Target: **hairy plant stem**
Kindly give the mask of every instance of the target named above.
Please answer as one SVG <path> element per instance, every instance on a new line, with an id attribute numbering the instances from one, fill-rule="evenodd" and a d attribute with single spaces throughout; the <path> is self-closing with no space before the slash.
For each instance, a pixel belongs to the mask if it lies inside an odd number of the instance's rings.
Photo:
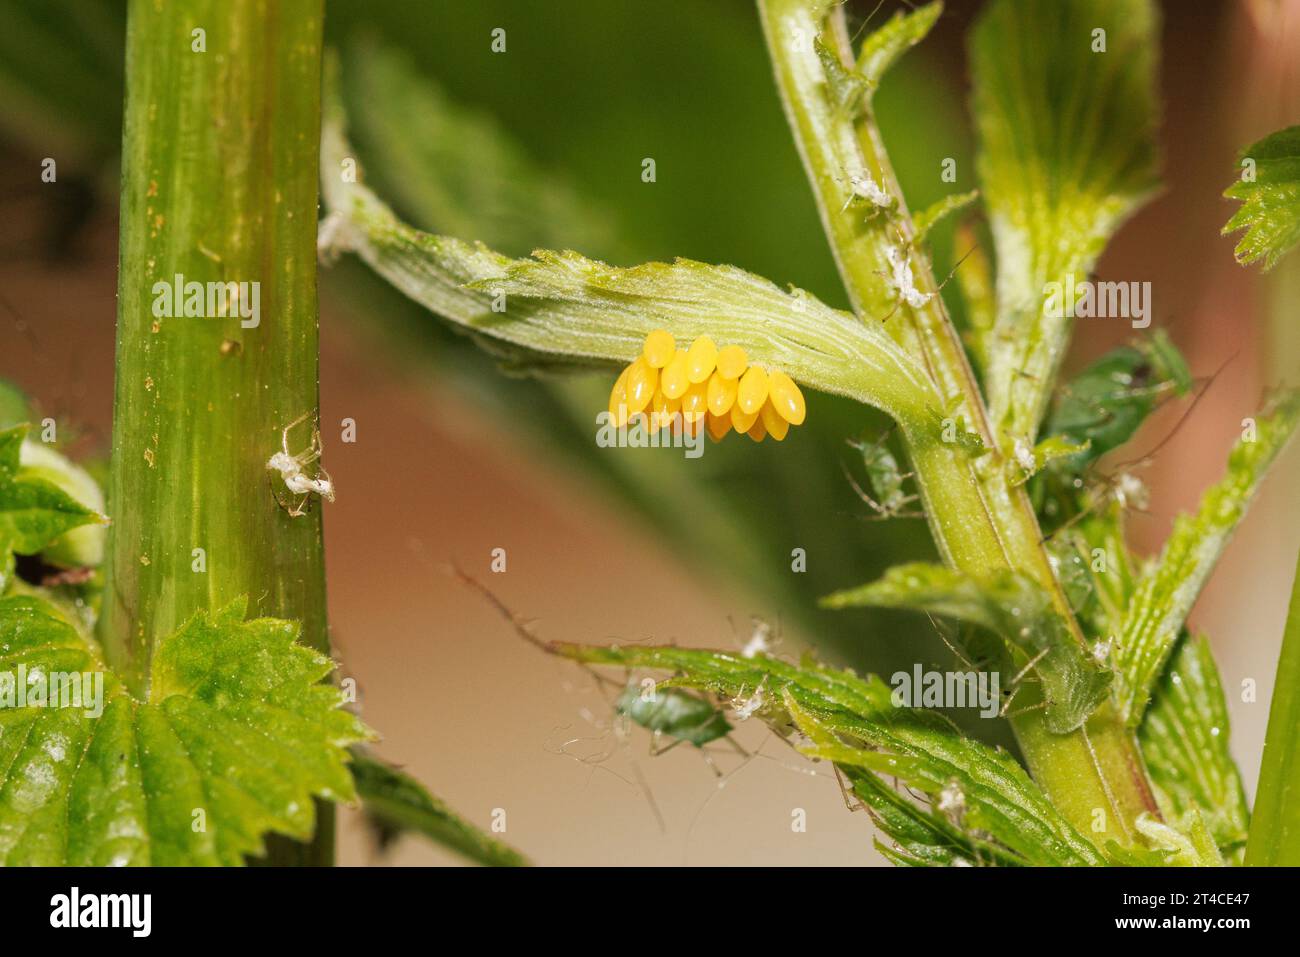
<path id="1" fill-rule="evenodd" d="M 939 420 L 900 421 L 932 533 L 943 558 L 953 566 L 976 574 L 1009 567 L 1033 577 L 1046 588 L 1079 642 L 1085 640 L 1044 550 L 1039 525 L 1024 490 L 1009 483 L 998 441 L 963 348 L 948 317 L 927 254 L 914 246 L 912 221 L 868 103 L 838 108 L 830 100 L 824 67 L 812 42 L 817 37 L 850 69 L 853 61 L 841 5 L 819 0 L 757 0 L 780 95 L 817 202 L 823 225 L 852 304 L 864 322 L 884 322 L 893 337 L 924 367 L 942 396 L 952 404 L 942 414 L 960 419 L 979 436 L 988 452 L 975 457 L 958 443 L 942 441 Z M 1011 723 L 1030 771 L 1065 817 L 1100 846 L 1112 839 L 1126 846 L 1136 839 L 1135 820 L 1141 813 L 1159 814 L 1135 740 L 1111 706 L 1103 706 L 1081 730 L 1056 735 L 1045 728 L 1039 686 L 1026 681 L 1013 701 Z M 889 249 L 910 258 L 915 289 L 930 298 L 917 309 L 906 305 L 890 282 Z M 869 176 L 893 199 L 887 208 L 873 208 L 861 201 L 846 204 L 852 178 Z"/>
<path id="2" fill-rule="evenodd" d="M 109 497 L 112 525 L 99 636 L 108 662 L 138 695 L 147 691 L 155 646 L 199 609 L 217 608 L 248 594 L 252 614 L 299 620 L 305 643 L 328 653 L 320 508 L 292 517 L 275 496 L 291 498 L 266 461 L 281 448 L 283 429 L 294 454 L 310 446 L 318 414 L 318 334 L 315 259 L 323 0 L 190 0 L 181 4 L 132 0 L 128 14 L 115 407 Z M 278 863 L 329 863 L 334 855 L 331 806 L 318 803 L 319 824 L 314 845 L 273 842 L 270 859 Z M 168 315 L 155 284 L 172 284 L 204 283 L 203 315 Z M 208 283 L 245 283 L 208 294 Z"/>

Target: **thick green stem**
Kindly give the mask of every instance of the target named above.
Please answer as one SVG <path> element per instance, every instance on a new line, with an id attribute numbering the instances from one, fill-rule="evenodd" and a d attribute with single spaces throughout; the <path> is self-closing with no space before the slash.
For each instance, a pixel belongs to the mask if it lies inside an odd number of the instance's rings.
<path id="1" fill-rule="evenodd" d="M 937 422 L 901 422 L 932 532 L 943 558 L 956 567 L 975 573 L 1010 567 L 1039 580 L 1079 641 L 1085 640 L 1045 552 L 1037 520 L 1023 489 L 1011 486 L 972 371 L 946 311 L 927 256 L 913 245 L 913 224 L 869 107 L 836 107 L 828 95 L 827 77 L 812 40 L 817 38 L 847 66 L 852 62 L 841 6 L 817 0 L 757 0 L 781 97 L 814 193 L 825 230 L 854 308 L 866 323 L 884 321 L 894 337 L 926 369 L 940 393 L 955 404 L 944 413 L 962 417 L 990 450 L 976 459 L 955 442 L 942 442 Z M 1035 689 L 1026 684 L 1016 700 L 1012 724 L 1032 774 L 1068 819 L 1097 842 L 1133 843 L 1137 815 L 1158 812 L 1135 740 L 1111 708 L 1103 708 L 1080 730 L 1064 736 L 1047 731 Z M 892 283 L 889 253 L 910 258 L 915 290 L 927 299 L 915 308 L 902 301 Z M 846 203 L 853 178 L 868 176 L 892 198 L 888 207 L 865 210 L 861 202 Z"/>
<path id="2" fill-rule="evenodd" d="M 112 526 L 100 635 L 107 660 L 138 694 L 147 690 L 153 649 L 198 609 L 216 608 L 247 594 L 254 614 L 302 621 L 304 642 L 328 651 L 320 508 L 292 515 L 295 498 L 267 464 L 287 433 L 290 453 L 310 447 L 318 415 L 318 335 L 315 254 L 320 104 L 322 0 L 190 0 L 164 3 L 132 0 L 128 15 L 115 408 L 109 496 Z M 332 819 L 322 815 L 315 862 L 331 855 Z"/>

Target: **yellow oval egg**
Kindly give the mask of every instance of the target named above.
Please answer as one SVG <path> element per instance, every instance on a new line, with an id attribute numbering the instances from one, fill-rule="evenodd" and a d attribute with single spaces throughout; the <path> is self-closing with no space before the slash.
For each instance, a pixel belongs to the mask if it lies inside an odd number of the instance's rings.
<path id="1" fill-rule="evenodd" d="M 768 396 L 768 377 L 766 371 L 760 366 L 751 366 L 740 380 L 738 386 L 736 402 L 746 413 L 758 413 Z"/>
<path id="2" fill-rule="evenodd" d="M 755 419 L 753 424 L 746 434 L 755 442 L 762 442 L 767 434 L 767 432 L 761 415 Z"/>
<path id="3" fill-rule="evenodd" d="M 738 386 L 738 380 L 734 378 L 726 378 L 719 372 L 714 372 L 709 379 L 707 387 L 707 398 L 709 411 L 716 416 L 723 416 L 730 410 L 736 398 Z"/>
<path id="4" fill-rule="evenodd" d="M 679 399 L 691 385 L 687 372 L 687 351 L 678 348 L 674 355 L 662 372 L 661 379 L 661 389 L 668 398 Z"/>
<path id="5" fill-rule="evenodd" d="M 743 348 L 730 344 L 719 351 L 716 361 L 717 370 L 726 378 L 738 379 L 745 371 L 748 361 L 747 354 Z"/>
<path id="6" fill-rule="evenodd" d="M 710 412 L 707 416 L 706 421 L 706 426 L 709 436 L 716 442 L 720 442 L 731 429 L 732 427 L 731 419 L 729 415 L 716 415 Z"/>
<path id="7" fill-rule="evenodd" d="M 678 415 L 680 408 L 680 399 L 673 399 L 666 396 L 661 389 L 654 394 L 651 405 L 652 411 L 651 426 L 656 432 L 673 423 L 674 416 Z"/>
<path id="8" fill-rule="evenodd" d="M 774 406 L 770 396 L 768 400 L 763 405 L 760 412 L 760 421 L 769 435 L 777 441 L 783 441 L 790 427 L 790 423 L 782 417 Z"/>
<path id="9" fill-rule="evenodd" d="M 730 414 L 732 425 L 734 429 L 737 433 L 747 433 L 752 427 L 754 423 L 758 418 L 758 411 L 752 414 L 744 412 L 739 403 L 732 406 Z"/>
<path id="10" fill-rule="evenodd" d="M 775 409 L 790 424 L 799 425 L 804 422 L 806 415 L 806 404 L 802 392 L 790 376 L 778 370 L 774 370 L 769 375 L 769 393 Z"/>
<path id="11" fill-rule="evenodd" d="M 617 425 L 621 425 L 625 422 L 627 400 L 626 389 L 629 367 L 623 370 L 618 377 L 611 391 L 608 410 Z M 622 421 L 620 419 L 620 406 L 624 409 Z"/>
<path id="12" fill-rule="evenodd" d="M 675 354 L 675 339 L 667 330 L 657 329 L 647 335 L 643 347 L 643 355 L 650 366 L 657 369 L 666 366 Z"/>
<path id="13" fill-rule="evenodd" d="M 701 383 L 692 385 L 683 395 L 681 399 L 681 410 L 684 416 L 689 420 L 703 416 L 708 410 L 706 386 Z"/>
<path id="14" fill-rule="evenodd" d="M 659 371 L 649 365 L 643 356 L 635 360 L 629 368 L 626 389 L 629 411 L 638 414 L 648 406 L 658 386 L 659 378 Z"/>
<path id="15" fill-rule="evenodd" d="M 718 354 L 717 346 L 709 336 L 701 336 L 694 341 L 688 352 L 687 364 L 689 378 L 692 383 L 702 383 L 709 379 L 714 371 Z"/>

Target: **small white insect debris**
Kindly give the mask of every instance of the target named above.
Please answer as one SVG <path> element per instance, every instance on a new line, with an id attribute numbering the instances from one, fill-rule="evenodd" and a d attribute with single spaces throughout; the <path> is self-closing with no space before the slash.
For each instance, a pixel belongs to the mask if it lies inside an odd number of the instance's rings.
<path id="1" fill-rule="evenodd" d="M 326 501 L 333 502 L 336 496 L 332 481 L 326 472 L 317 465 L 314 475 L 309 475 L 305 470 L 319 461 L 323 451 L 319 431 L 313 428 L 310 447 L 297 455 L 289 451 L 289 432 L 306 419 L 305 415 L 286 426 L 282 431 L 282 448 L 268 459 L 266 469 L 278 472 L 288 491 L 294 495 L 302 496 L 302 500 L 291 507 L 286 505 L 286 509 L 292 518 L 305 514 L 307 499 L 313 493 Z"/>
<path id="2" fill-rule="evenodd" d="M 937 807 L 939 811 L 945 815 L 954 823 L 960 823 L 966 809 L 966 802 L 965 795 L 956 779 L 949 781 L 940 792 Z"/>
<path id="3" fill-rule="evenodd" d="M 756 618 L 751 636 L 744 646 L 741 652 L 742 657 L 748 659 L 768 652 L 771 646 L 771 627 L 768 623 Z"/>
<path id="4" fill-rule="evenodd" d="M 962 857 L 954 857 L 951 862 L 951 866 L 956 867 L 972 867 L 974 866 L 972 862 Z"/>
<path id="5" fill-rule="evenodd" d="M 855 199 L 864 199 L 870 201 L 875 207 L 886 208 L 892 204 L 892 197 L 868 174 L 850 174 L 848 178 L 850 194 L 842 209 L 846 208 Z"/>
<path id="6" fill-rule="evenodd" d="M 1139 478 L 1126 471 L 1119 476 L 1115 486 L 1114 496 L 1121 508 L 1134 508 L 1140 510 L 1145 509 L 1149 503 L 1149 496 L 1147 487 Z"/>
<path id="7" fill-rule="evenodd" d="M 1037 470 L 1037 462 L 1032 447 L 1022 439 L 1017 438 L 1014 443 L 1013 452 L 1017 463 L 1024 471 L 1032 473 Z"/>
<path id="8" fill-rule="evenodd" d="M 1113 645 L 1113 636 L 1103 640 L 1098 640 L 1094 642 L 1091 650 L 1091 656 L 1097 665 L 1102 666 L 1106 664 L 1110 657 Z"/>
<path id="9" fill-rule="evenodd" d="M 933 298 L 933 294 L 920 292 L 916 287 L 910 264 L 910 257 L 897 247 L 891 245 L 886 247 L 886 256 L 891 268 L 890 282 L 902 300 L 915 309 L 924 305 Z"/>
<path id="10" fill-rule="evenodd" d="M 735 717 L 738 721 L 744 721 L 749 719 L 763 706 L 765 699 L 763 684 L 760 684 L 748 699 L 743 697 L 743 687 L 741 695 L 731 701 L 731 705 L 734 711 Z"/>

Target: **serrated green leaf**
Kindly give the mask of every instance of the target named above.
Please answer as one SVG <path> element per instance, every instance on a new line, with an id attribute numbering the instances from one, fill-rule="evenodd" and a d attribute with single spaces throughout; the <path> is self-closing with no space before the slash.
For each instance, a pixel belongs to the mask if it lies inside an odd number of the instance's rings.
<path id="1" fill-rule="evenodd" d="M 860 50 L 855 72 L 874 90 L 884 75 L 902 55 L 926 37 L 944 10 L 942 2 L 936 1 L 905 13 L 900 10 L 882 27 L 868 35 Z"/>
<path id="2" fill-rule="evenodd" d="M 0 598 L 0 865 L 240 865 L 246 856 L 262 854 L 267 831 L 308 839 L 316 826 L 312 796 L 345 801 L 355 797 L 345 748 L 369 734 L 354 716 L 341 710 L 339 690 L 319 682 L 333 669 L 329 659 L 297 643 L 297 625 L 274 619 L 245 620 L 246 602 L 243 598 L 216 612 L 200 612 L 160 644 L 153 664 L 151 685 L 143 701 L 132 696 L 76 629 L 39 598 Z M 19 700 L 18 688 L 41 689 L 47 683 L 32 676 L 75 676 L 80 695 Z"/>
<path id="3" fill-rule="evenodd" d="M 648 332 L 664 327 L 682 342 L 707 333 L 718 342 L 743 346 L 752 360 L 776 366 L 807 385 L 878 406 L 896 417 L 919 418 L 934 396 L 928 377 L 879 324 L 862 323 L 851 314 L 832 309 L 801 289 L 785 292 L 766 280 L 733 266 L 716 266 L 685 260 L 618 269 L 571 252 L 540 251 L 525 259 L 510 259 L 479 244 L 421 232 L 404 224 L 365 184 L 343 182 L 336 172 L 351 151 L 345 139 L 342 110 L 335 95 L 326 99 L 322 152 L 324 199 L 332 214 L 324 226 L 323 249 L 352 249 L 401 292 L 464 329 L 526 354 L 599 362 L 628 362 L 637 355 Z"/>
<path id="4" fill-rule="evenodd" d="M 1245 846 L 1249 824 L 1249 814 L 1240 773 L 1229 752 L 1229 721 L 1224 693 L 1208 641 L 1184 634 L 1153 694 L 1152 701 L 1138 730 L 1139 743 L 1150 775 L 1176 818 L 1190 811 L 1200 811 L 1220 851 L 1229 859 L 1238 859 Z"/>
<path id="5" fill-rule="evenodd" d="M 1292 392 L 1275 401 L 1255 420 L 1254 435 L 1239 440 L 1229 456 L 1227 474 L 1206 492 L 1195 515 L 1179 515 L 1159 557 L 1145 570 L 1136 586 L 1115 651 L 1119 703 L 1131 726 L 1141 721 L 1152 689 L 1206 581 L 1252 500 L 1269 467 L 1300 424 L 1300 393 Z"/>
<path id="6" fill-rule="evenodd" d="M 697 688 L 728 700 L 759 701 L 754 712 L 784 736 L 792 725 L 809 737 L 808 753 L 834 762 L 855 784 L 855 788 L 914 863 L 1033 863 L 1059 865 L 1102 864 L 1105 858 L 1061 816 L 1029 776 L 1008 754 L 966 738 L 934 712 L 894 706 L 888 686 L 874 676 L 863 677 L 812 663 L 795 666 L 761 653 L 749 658 L 729 653 L 667 647 L 600 647 L 553 641 L 548 647 L 555 654 L 586 663 L 663 669 L 674 673 L 668 686 Z M 887 799 L 878 787 L 856 784 L 863 770 L 901 780 L 936 802 L 947 787 L 961 792 L 964 814 L 947 817 L 935 810 L 908 811 L 901 800 Z"/>
<path id="7" fill-rule="evenodd" d="M 1044 308 L 1047 283 L 1086 279 L 1108 239 L 1156 187 L 1154 62 L 1159 38 L 1155 5 L 1146 0 L 996 0 L 987 6 L 971 37 L 975 112 L 980 138 L 979 175 L 996 247 L 998 316 L 987 380 L 993 421 L 1010 436 L 1032 443 L 1068 341 L 1071 319 L 1051 316 Z M 1103 39 L 1106 52 L 1093 52 Z"/>
<path id="8" fill-rule="evenodd" d="M 1269 269 L 1300 240 L 1300 126 L 1292 126 L 1276 132 L 1246 147 L 1239 156 L 1243 167 L 1241 176 L 1222 195 L 1244 202 L 1221 231 L 1226 235 L 1242 229 L 1248 230 L 1233 251 L 1237 261 L 1245 266 L 1263 258 L 1265 270 Z M 1244 164 L 1251 162 L 1249 169 Z"/>
<path id="9" fill-rule="evenodd" d="M 877 582 L 829 595 L 822 604 L 831 608 L 862 607 L 907 608 L 958 619 L 988 630 L 1006 639 L 1010 663 L 1016 671 L 1026 667 L 1042 684 L 1046 702 L 1046 724 L 1055 733 L 1065 733 L 1079 728 L 1106 697 L 1110 684 L 1110 673 L 1101 669 L 1072 635 L 1066 622 L 1053 611 L 1050 597 L 1034 581 L 1007 569 L 980 579 L 959 570 L 927 563 L 912 563 L 893 567 Z"/>
<path id="10" fill-rule="evenodd" d="M 912 241 L 916 244 L 921 243 L 935 225 L 946 217 L 967 207 L 979 197 L 978 189 L 966 192 L 949 194 L 913 216 L 914 236 Z"/>
<path id="11" fill-rule="evenodd" d="M 77 501 L 64 490 L 21 464 L 21 451 L 27 431 L 26 425 L 0 431 L 0 592 L 4 591 L 13 566 L 13 556 L 36 554 L 69 531 L 80 526 L 103 521 L 102 517 Z"/>
<path id="12" fill-rule="evenodd" d="M 351 760 L 351 768 L 357 791 L 368 815 L 378 828 L 381 844 L 385 845 L 404 833 L 415 833 L 476 863 L 487 866 L 527 867 L 528 861 L 520 853 L 460 817 L 413 778 L 400 770 L 370 756 L 363 748 L 353 748 Z"/>

